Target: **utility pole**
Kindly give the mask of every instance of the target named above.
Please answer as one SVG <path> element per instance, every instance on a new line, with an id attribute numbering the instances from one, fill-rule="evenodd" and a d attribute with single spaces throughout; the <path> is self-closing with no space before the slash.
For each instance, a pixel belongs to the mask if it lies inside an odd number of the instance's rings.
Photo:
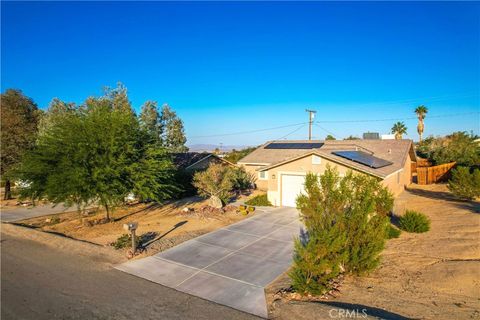
<path id="1" fill-rule="evenodd" d="M 317 111 L 313 110 L 306 109 L 305 111 L 309 113 L 309 139 L 307 140 L 312 140 L 312 126 L 313 122 L 314 114 L 316 114 L 316 112 Z"/>

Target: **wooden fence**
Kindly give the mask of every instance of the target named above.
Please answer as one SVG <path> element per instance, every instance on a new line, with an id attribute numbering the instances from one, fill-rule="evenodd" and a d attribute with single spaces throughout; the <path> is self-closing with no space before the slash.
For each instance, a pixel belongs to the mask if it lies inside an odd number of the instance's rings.
<path id="1" fill-rule="evenodd" d="M 411 165 L 411 171 L 412 175 L 417 172 L 417 168 L 422 167 L 429 167 L 431 166 L 431 162 L 430 162 L 426 159 L 420 158 L 418 156 L 416 162 L 412 162 Z"/>
<path id="2" fill-rule="evenodd" d="M 423 185 L 436 183 L 445 180 L 449 177 L 451 169 L 455 166 L 456 162 L 453 162 L 440 165 L 428 167 L 422 167 L 418 166 L 416 169 L 417 173 L 417 180 L 418 184 Z"/>

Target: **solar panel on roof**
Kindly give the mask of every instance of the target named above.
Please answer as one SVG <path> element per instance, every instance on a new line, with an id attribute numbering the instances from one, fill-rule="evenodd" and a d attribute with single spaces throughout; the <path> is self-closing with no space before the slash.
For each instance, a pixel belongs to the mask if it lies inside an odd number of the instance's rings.
<path id="1" fill-rule="evenodd" d="M 365 152 L 361 151 L 336 151 L 331 153 L 341 157 L 361 164 L 366 165 L 372 168 L 378 169 L 393 164 L 392 162 L 373 156 Z"/>
<path id="2" fill-rule="evenodd" d="M 314 143 L 307 142 L 303 143 L 271 143 L 266 146 L 265 149 L 312 149 L 319 148 L 324 145 L 322 144 L 324 143 Z"/>

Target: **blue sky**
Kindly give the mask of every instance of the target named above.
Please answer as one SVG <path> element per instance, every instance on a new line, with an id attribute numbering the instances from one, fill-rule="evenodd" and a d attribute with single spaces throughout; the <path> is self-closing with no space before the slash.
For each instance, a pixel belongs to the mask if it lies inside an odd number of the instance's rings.
<path id="1" fill-rule="evenodd" d="M 234 3 L 230 2 L 189 3 L 147 2 L 2 2 L 1 77 L 2 91 L 12 87 L 21 89 L 44 109 L 54 96 L 66 101 L 82 102 L 87 96 L 101 94 L 103 86 L 115 86 L 119 80 L 127 86 L 130 98 L 137 111 L 146 99 L 171 104 L 184 121 L 189 145 L 200 143 L 251 145 L 278 138 L 305 139 L 308 133 L 306 108 L 317 109 L 317 121 L 345 121 L 412 118 L 415 105 L 424 104 L 431 110 L 426 120 L 425 134 L 441 135 L 460 130 L 468 130 L 480 135 L 480 4 L 471 2 L 460 3 L 322 2 L 287 3 L 259 2 Z M 394 120 L 367 122 L 325 122 L 314 127 L 314 137 L 323 139 L 330 131 L 340 138 L 368 131 L 388 133 Z M 408 137 L 417 140 L 416 119 L 407 119 Z M 252 133 L 220 135 L 273 127 L 283 128 Z"/>

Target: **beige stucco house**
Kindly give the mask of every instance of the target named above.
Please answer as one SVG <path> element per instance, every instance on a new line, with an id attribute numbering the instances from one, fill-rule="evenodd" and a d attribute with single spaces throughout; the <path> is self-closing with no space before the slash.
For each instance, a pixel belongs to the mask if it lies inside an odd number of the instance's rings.
<path id="1" fill-rule="evenodd" d="M 255 173 L 257 179 L 256 184 L 258 189 L 266 191 L 270 202 L 276 206 L 295 206 L 295 199 L 303 190 L 304 176 L 309 172 L 322 174 L 328 164 L 336 168 L 342 176 L 349 170 L 359 173 L 367 174 L 378 178 L 395 196 L 402 192 L 411 182 L 411 163 L 416 161 L 412 140 L 357 140 L 325 141 L 315 140 L 307 141 L 291 140 L 289 141 L 269 141 L 239 161 L 238 165 L 243 166 L 247 172 Z"/>

